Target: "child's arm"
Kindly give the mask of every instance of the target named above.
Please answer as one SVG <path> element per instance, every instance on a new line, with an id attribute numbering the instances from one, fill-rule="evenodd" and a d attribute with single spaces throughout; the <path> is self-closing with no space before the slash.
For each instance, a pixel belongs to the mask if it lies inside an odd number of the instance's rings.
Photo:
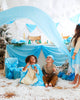
<path id="1" fill-rule="evenodd" d="M 42 67 L 42 71 L 43 75 L 47 77 L 48 76 L 46 72 L 45 71 L 44 67 Z"/>
<path id="2" fill-rule="evenodd" d="M 53 72 L 56 72 L 56 65 L 53 64 Z"/>
<path id="3" fill-rule="evenodd" d="M 30 65 L 29 61 L 23 69 L 23 71 L 26 71 L 26 68 Z"/>
<path id="4" fill-rule="evenodd" d="M 75 59 L 75 57 L 78 52 L 80 48 L 80 37 L 79 37 L 76 44 L 73 56 L 72 55 L 72 59 Z"/>
<path id="5" fill-rule="evenodd" d="M 37 72 L 38 71 L 36 66 L 34 66 L 34 70 Z"/>
<path id="6" fill-rule="evenodd" d="M 56 72 L 56 68 L 53 68 L 53 71 Z"/>
<path id="7" fill-rule="evenodd" d="M 75 55 L 78 54 L 74 52 L 74 55 L 73 53 L 72 59 L 75 59 Z"/>
<path id="8" fill-rule="evenodd" d="M 37 74 L 39 74 L 39 71 L 38 71 L 36 66 L 34 66 L 34 69 Z"/>
<path id="9" fill-rule="evenodd" d="M 55 65 L 54 64 L 53 71 L 54 72 L 57 74 L 58 74 L 58 70 L 57 70 Z"/>

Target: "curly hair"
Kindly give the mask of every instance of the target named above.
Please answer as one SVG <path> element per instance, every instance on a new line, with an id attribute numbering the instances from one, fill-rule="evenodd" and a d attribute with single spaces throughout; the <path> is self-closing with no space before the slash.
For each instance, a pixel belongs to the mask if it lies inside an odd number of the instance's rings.
<path id="1" fill-rule="evenodd" d="M 27 63 L 30 61 L 30 57 L 33 56 L 35 58 L 36 62 L 34 63 L 37 63 L 37 57 L 33 55 L 29 55 L 31 56 L 27 56 L 25 60 L 26 64 Z"/>
<path id="2" fill-rule="evenodd" d="M 80 36 L 80 24 L 79 24 L 77 25 L 76 26 L 75 32 L 76 30 L 76 32 L 73 37 L 71 41 L 74 39 L 74 46 L 76 46 L 77 41 Z"/>

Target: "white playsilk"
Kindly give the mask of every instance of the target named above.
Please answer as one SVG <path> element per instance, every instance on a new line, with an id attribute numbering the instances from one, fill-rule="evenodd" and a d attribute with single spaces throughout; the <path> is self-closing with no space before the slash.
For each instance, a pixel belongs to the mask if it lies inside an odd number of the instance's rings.
<path id="1" fill-rule="evenodd" d="M 31 67 L 27 69 L 28 71 L 24 78 L 21 80 L 21 83 L 28 85 L 36 83 L 38 80 L 35 74 L 35 72 Z"/>

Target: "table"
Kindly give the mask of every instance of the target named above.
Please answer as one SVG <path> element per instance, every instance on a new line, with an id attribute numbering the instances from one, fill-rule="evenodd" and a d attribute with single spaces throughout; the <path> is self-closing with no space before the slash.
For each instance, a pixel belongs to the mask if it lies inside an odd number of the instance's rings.
<path id="1" fill-rule="evenodd" d="M 25 58 L 29 55 L 35 55 L 38 59 L 38 64 L 42 67 L 45 63 L 45 58 L 48 57 L 46 56 L 50 54 L 54 56 L 55 59 L 54 64 L 58 66 L 63 65 L 61 64 L 65 63 L 65 60 L 67 60 L 67 56 L 59 51 L 58 48 L 52 45 L 30 45 L 32 44 L 28 45 L 17 46 L 11 45 L 9 44 L 8 46 L 7 44 L 6 55 L 5 54 L 6 58 L 10 56 L 11 57 L 17 57 L 19 60 L 19 64 L 20 62 L 19 66 L 25 66 Z M 24 59 L 24 61 L 21 60 Z"/>

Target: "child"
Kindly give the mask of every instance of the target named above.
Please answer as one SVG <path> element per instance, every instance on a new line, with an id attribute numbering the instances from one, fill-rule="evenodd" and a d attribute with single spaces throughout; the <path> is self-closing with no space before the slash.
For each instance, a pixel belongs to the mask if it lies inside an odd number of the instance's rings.
<path id="1" fill-rule="evenodd" d="M 47 64 L 43 66 L 42 71 L 44 75 L 43 78 L 44 83 L 46 87 L 51 86 L 55 86 L 58 79 L 56 68 L 57 67 L 53 64 L 54 60 L 54 57 L 52 55 L 48 55 L 46 61 Z"/>
<path id="2" fill-rule="evenodd" d="M 76 84 L 77 83 L 77 85 L 76 85 L 72 88 L 77 88 L 80 84 L 80 25 L 79 23 L 76 27 L 74 36 L 73 37 L 71 41 L 71 42 L 73 49 L 72 47 L 71 52 L 72 60 L 74 61 L 71 61 L 75 63 L 73 64 L 75 68 L 75 78 L 73 82 L 70 83 L 72 84 Z M 77 72 L 77 73 L 76 74 L 76 72 Z M 77 82 L 77 81 L 78 81 L 79 82 Z"/>
<path id="3" fill-rule="evenodd" d="M 25 61 L 27 63 L 25 67 L 24 66 L 23 71 L 26 71 L 26 69 L 29 65 L 33 65 L 37 63 L 37 58 L 33 55 L 31 55 L 27 57 Z M 37 72 L 36 66 L 35 68 L 36 72 Z"/>
<path id="4" fill-rule="evenodd" d="M 22 77 L 20 81 L 21 83 L 29 85 L 41 86 L 45 85 L 43 83 L 42 77 L 43 75 L 39 65 L 35 63 L 37 63 L 37 58 L 33 55 L 31 55 L 26 58 L 26 63 L 27 63 L 25 67 L 23 69 L 23 73 Z"/>

